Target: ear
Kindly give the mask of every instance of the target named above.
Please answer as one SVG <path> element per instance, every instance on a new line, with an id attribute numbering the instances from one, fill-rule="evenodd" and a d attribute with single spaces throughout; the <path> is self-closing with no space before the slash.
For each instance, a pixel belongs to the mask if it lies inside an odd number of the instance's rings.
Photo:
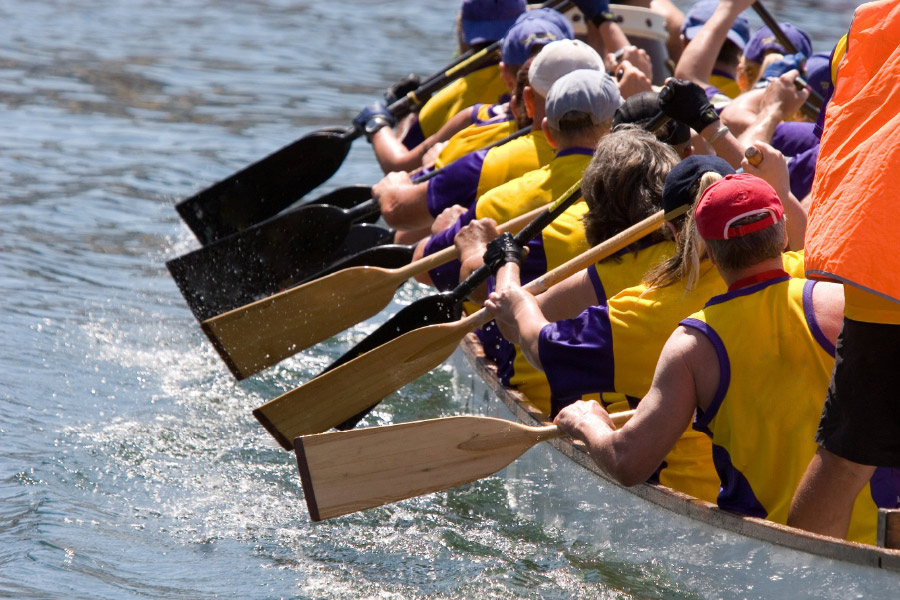
<path id="1" fill-rule="evenodd" d="M 558 149 L 558 145 L 557 141 L 553 136 L 548 121 L 546 117 L 544 117 L 541 122 L 541 128 L 547 140 L 549 145 L 554 149 Z"/>
<path id="2" fill-rule="evenodd" d="M 527 116 L 533 118 L 534 112 L 535 101 L 535 97 L 536 93 L 531 86 L 526 85 L 523 90 L 523 100 L 525 105 Z"/>
<path id="3" fill-rule="evenodd" d="M 507 64 L 501 61 L 499 64 L 499 70 L 503 81 L 510 92 L 514 91 L 516 87 L 516 75 L 515 71 L 511 70 Z"/>

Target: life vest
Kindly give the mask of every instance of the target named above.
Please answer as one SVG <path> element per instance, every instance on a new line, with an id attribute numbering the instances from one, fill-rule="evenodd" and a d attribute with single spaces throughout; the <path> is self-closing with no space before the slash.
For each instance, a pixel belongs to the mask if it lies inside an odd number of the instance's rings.
<path id="1" fill-rule="evenodd" d="M 827 107 L 824 129 L 813 187 L 806 236 L 807 276 L 838 280 L 900 304 L 900 270 L 895 259 L 900 252 L 900 237 L 896 233 L 897 204 L 900 200 L 900 106 L 900 20 L 900 4 L 894 0 L 880 0 L 857 8 L 847 41 L 845 56 L 840 63 L 833 96 Z"/>

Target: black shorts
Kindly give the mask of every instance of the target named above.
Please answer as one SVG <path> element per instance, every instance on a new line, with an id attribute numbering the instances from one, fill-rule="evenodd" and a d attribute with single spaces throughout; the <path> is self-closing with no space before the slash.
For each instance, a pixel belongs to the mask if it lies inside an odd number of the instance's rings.
<path id="1" fill-rule="evenodd" d="M 854 321 L 845 317 L 837 345 L 836 360 L 816 438 L 816 442 L 832 453 L 854 462 L 874 466 L 900 468 L 900 325 L 888 325 Z"/>

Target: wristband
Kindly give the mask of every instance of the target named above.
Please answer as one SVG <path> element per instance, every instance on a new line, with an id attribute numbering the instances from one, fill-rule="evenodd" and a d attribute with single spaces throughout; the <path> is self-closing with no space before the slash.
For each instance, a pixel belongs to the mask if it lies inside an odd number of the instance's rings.
<path id="1" fill-rule="evenodd" d="M 390 125 L 388 118 L 383 115 L 375 115 L 369 119 L 366 123 L 364 130 L 367 141 L 371 143 L 373 135 L 383 127 Z"/>
<path id="2" fill-rule="evenodd" d="M 483 261 L 485 265 L 489 267 L 491 273 L 495 275 L 502 266 L 508 262 L 513 262 L 521 267 L 524 251 L 523 247 L 518 244 L 512 234 L 506 232 L 488 243 L 486 252 L 483 256 Z"/>
<path id="3" fill-rule="evenodd" d="M 712 145 L 719 139 L 731 131 L 729 129 L 727 126 L 723 125 L 709 138 L 708 143 Z"/>

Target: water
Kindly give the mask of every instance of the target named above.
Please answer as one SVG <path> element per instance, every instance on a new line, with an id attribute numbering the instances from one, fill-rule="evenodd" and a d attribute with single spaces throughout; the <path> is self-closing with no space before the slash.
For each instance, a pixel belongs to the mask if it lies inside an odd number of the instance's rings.
<path id="1" fill-rule="evenodd" d="M 718 594 L 717 577 L 636 553 L 609 550 L 606 544 L 523 512 L 513 490 L 539 487 L 549 467 L 524 468 L 453 491 L 311 526 L 291 455 L 280 450 L 252 417 L 249 410 L 308 379 L 377 325 L 382 315 L 249 380 L 236 384 L 206 341 L 163 265 L 197 245 L 172 208 L 177 202 L 318 127 L 344 124 L 385 86 L 410 72 L 426 75 L 446 63 L 453 47 L 454 2 L 349 0 L 334 2 L 187 0 L 31 0 L 0 3 L 4 34 L 0 42 L 0 286 L 4 303 L 0 321 L 0 596 L 19 598 L 237 597 L 248 598 L 692 597 Z M 469 382 L 465 372 L 442 368 L 387 399 L 366 422 L 376 424 L 465 412 Z M 801 23 L 816 22 L 816 50 L 824 50 L 846 26 L 850 2 L 771 3 L 769 9 Z M 378 180 L 377 170 L 365 142 L 357 142 L 341 169 L 320 191 Z M 426 292 L 410 283 L 389 312 Z"/>

